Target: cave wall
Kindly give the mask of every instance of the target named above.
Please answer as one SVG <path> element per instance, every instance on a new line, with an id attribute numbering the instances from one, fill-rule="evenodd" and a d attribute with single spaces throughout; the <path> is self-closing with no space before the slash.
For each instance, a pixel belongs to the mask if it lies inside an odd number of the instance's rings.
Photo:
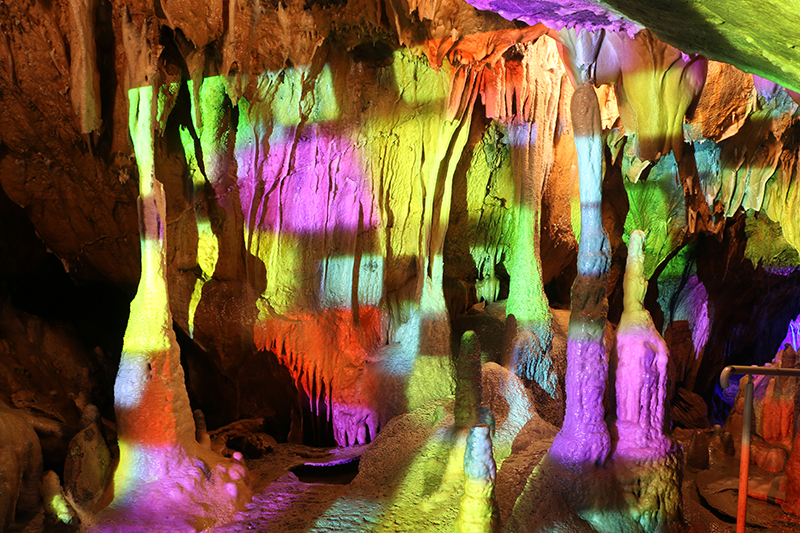
<path id="1" fill-rule="evenodd" d="M 507 299 L 514 313 L 568 306 L 579 228 L 575 155 L 568 109 L 575 73 L 568 37 L 538 26 L 520 26 L 461 2 L 318 2 L 262 3 L 32 2 L 14 1 L 0 5 L 0 107 L 0 183 L 74 281 L 111 283 L 132 295 L 139 278 L 136 157 L 128 130 L 128 91 L 148 83 L 155 89 L 155 172 L 165 188 L 169 305 L 185 349 L 188 387 L 195 403 L 226 406 L 212 413 L 212 425 L 266 414 L 283 435 L 297 437 L 302 416 L 328 421 L 312 431 L 343 444 L 366 442 L 394 414 L 450 392 L 450 320 L 482 300 Z M 794 291 L 798 227 L 796 217 L 797 105 L 786 90 L 727 65 L 684 54 L 646 32 L 602 35 L 593 58 L 605 132 L 604 224 L 612 250 L 608 295 L 612 323 L 621 313 L 621 275 L 630 233 L 646 230 L 645 277 L 651 281 L 646 304 L 671 345 L 674 384 L 705 395 L 721 365 L 737 359 L 768 323 L 771 331 L 798 314 Z M 211 388 L 222 402 L 204 400 L 202 390 Z M 151 55 L 133 61 L 137 44 Z"/>

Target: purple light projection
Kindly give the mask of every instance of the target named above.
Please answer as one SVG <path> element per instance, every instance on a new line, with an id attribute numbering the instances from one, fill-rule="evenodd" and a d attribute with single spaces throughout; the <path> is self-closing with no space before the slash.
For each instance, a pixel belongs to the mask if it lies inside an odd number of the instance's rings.
<path id="1" fill-rule="evenodd" d="M 638 25 L 607 7 L 588 0 L 562 0 L 558 1 L 538 0 L 468 0 L 468 3 L 481 10 L 491 11 L 500 15 L 508 20 L 521 20 L 530 25 L 541 23 L 552 29 L 572 28 L 591 31 L 602 29 L 625 32 L 631 36 L 642 28 Z"/>
<path id="2" fill-rule="evenodd" d="M 358 88 L 375 106 L 351 108 L 341 95 L 350 89 L 334 74 L 351 68 L 290 69 L 261 75 L 251 101 L 240 100 L 236 132 L 237 192 L 245 223 L 245 244 L 254 272 L 266 271 L 266 283 L 256 304 L 259 314 L 254 332 L 257 347 L 273 350 L 290 371 L 319 416 L 333 416 L 334 433 L 339 444 L 360 444 L 375 436 L 380 420 L 377 408 L 406 409 L 420 399 L 448 395 L 452 381 L 448 365 L 449 336 L 442 285 L 442 248 L 448 222 L 453 173 L 470 131 L 468 118 L 446 119 L 450 67 L 435 70 L 407 54 L 397 52 L 390 69 Z M 408 374 L 391 376 L 384 370 L 398 358 L 378 348 L 394 340 L 404 360 L 413 361 Z M 391 380 L 392 400 L 387 400 L 382 385 Z M 395 276 L 384 281 L 384 272 Z"/>
<path id="3" fill-rule="evenodd" d="M 624 280 L 624 308 L 616 335 L 616 349 L 618 362 L 616 376 L 617 420 L 616 424 L 619 437 L 614 458 L 641 463 L 665 458 L 672 449 L 672 443 L 665 433 L 668 424 L 667 405 L 667 388 L 669 353 L 665 342 L 654 326 L 650 315 L 643 305 L 647 284 L 644 274 L 644 253 L 645 233 L 637 230 L 631 233 L 628 248 L 628 257 Z"/>
<path id="4" fill-rule="evenodd" d="M 375 207 L 358 151 L 351 139 L 343 137 L 341 125 L 326 123 L 283 127 L 276 124 L 270 139 L 261 139 L 263 149 L 237 150 L 241 207 L 248 223 L 249 230 L 284 234 L 316 236 L 346 232 L 352 236 L 357 231 L 375 228 L 379 223 L 379 216 Z"/>
<path id="5" fill-rule="evenodd" d="M 564 464 L 602 465 L 609 455 L 611 446 L 603 402 L 608 366 L 607 351 L 604 341 L 607 307 L 606 291 L 609 261 L 609 243 L 603 227 L 600 209 L 602 180 L 602 144 L 600 110 L 594 86 L 590 81 L 578 86 L 573 96 L 571 109 L 578 158 L 581 211 L 581 233 L 578 252 L 578 274 L 572 288 L 572 309 L 567 344 L 566 409 L 563 427 L 554 440 L 549 454 Z"/>
<path id="6" fill-rule="evenodd" d="M 768 102 L 777 96 L 781 89 L 785 89 L 794 102 L 800 105 L 800 93 L 794 91 L 789 89 L 786 89 L 776 83 L 761 77 L 757 75 L 753 75 L 753 79 L 755 87 L 759 95 L 767 100 Z"/>

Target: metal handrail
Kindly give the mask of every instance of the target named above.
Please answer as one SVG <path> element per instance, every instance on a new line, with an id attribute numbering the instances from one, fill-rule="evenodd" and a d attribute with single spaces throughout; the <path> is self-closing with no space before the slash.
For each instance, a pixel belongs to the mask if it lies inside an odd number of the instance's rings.
<path id="1" fill-rule="evenodd" d="M 744 416 L 742 430 L 741 460 L 740 462 L 737 519 L 737 533 L 745 533 L 746 521 L 746 505 L 748 485 L 750 456 L 750 438 L 753 401 L 753 375 L 765 375 L 795 377 L 800 377 L 800 368 L 788 368 L 766 367 L 732 365 L 724 368 L 720 376 L 720 384 L 723 389 L 729 388 L 731 374 L 748 375 L 745 392 Z"/>
<path id="2" fill-rule="evenodd" d="M 730 375 L 767 375 L 800 377 L 800 368 L 759 367 L 755 366 L 732 365 L 724 368 L 721 373 L 720 378 L 720 384 L 723 389 L 728 388 L 729 384 Z"/>

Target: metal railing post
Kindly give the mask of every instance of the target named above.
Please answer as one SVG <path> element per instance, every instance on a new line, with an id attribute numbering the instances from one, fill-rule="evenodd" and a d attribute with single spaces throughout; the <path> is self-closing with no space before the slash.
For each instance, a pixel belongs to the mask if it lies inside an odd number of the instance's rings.
<path id="1" fill-rule="evenodd" d="M 748 374 L 745 392 L 744 418 L 742 427 L 741 456 L 739 476 L 738 502 L 737 519 L 737 533 L 745 533 L 747 506 L 747 499 L 749 475 L 751 423 L 752 416 L 754 387 L 753 382 L 753 375 Z"/>
<path id="2" fill-rule="evenodd" d="M 800 377 L 800 368 L 787 368 L 744 366 L 733 365 L 725 367 L 720 376 L 720 384 L 723 389 L 728 388 L 731 374 L 746 374 L 748 379 L 745 389 L 744 419 L 742 429 L 741 456 L 739 478 L 737 524 L 736 533 L 745 533 L 746 524 L 747 496 L 750 458 L 751 424 L 753 409 L 754 383 L 754 375 L 767 375 Z"/>

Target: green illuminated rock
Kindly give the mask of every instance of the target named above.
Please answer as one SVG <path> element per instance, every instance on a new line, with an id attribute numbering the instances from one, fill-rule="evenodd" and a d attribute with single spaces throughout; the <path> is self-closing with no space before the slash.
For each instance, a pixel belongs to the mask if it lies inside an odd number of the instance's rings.
<path id="1" fill-rule="evenodd" d="M 697 2 L 686 2 L 677 0 L 654 3 L 645 3 L 634 0 L 600 0 L 599 4 L 608 6 L 650 29 L 662 40 L 687 53 L 699 53 L 709 58 L 732 64 L 743 70 L 765 77 L 796 91 L 800 91 L 800 48 L 796 47 L 795 36 L 798 23 L 798 5 L 796 1 L 782 2 L 757 2 L 750 0 L 741 0 L 733 3 L 726 0 L 705 0 Z"/>

